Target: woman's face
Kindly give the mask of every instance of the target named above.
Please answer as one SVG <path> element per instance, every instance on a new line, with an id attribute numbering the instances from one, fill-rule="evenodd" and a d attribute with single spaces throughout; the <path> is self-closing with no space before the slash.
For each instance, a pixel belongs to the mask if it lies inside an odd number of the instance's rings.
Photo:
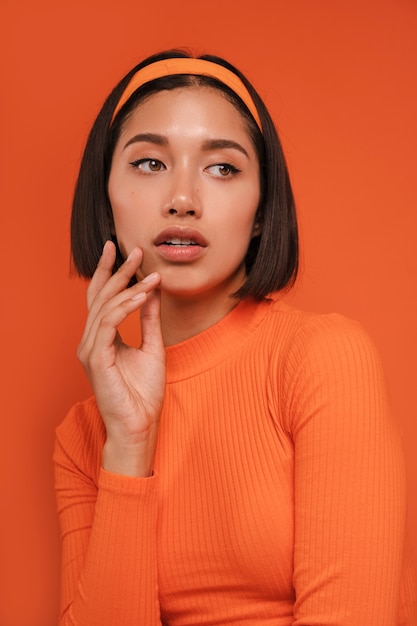
<path id="1" fill-rule="evenodd" d="M 260 198 L 260 182 L 258 158 L 241 114 L 218 90 L 205 87 L 188 87 L 156 93 L 140 104 L 126 122 L 114 152 L 108 187 L 109 196 L 113 211 L 115 231 L 122 254 L 126 256 L 135 245 L 142 248 L 144 255 L 138 278 L 155 271 L 161 273 L 161 291 L 180 297 L 192 297 L 212 293 L 227 296 L 240 287 L 245 277 L 244 259 L 251 238 L 261 232 L 255 218 Z"/>

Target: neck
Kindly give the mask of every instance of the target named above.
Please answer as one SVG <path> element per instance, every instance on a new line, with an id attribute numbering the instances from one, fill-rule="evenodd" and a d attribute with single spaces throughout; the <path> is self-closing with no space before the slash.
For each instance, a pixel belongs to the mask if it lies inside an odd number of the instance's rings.
<path id="1" fill-rule="evenodd" d="M 166 346 L 174 345 L 200 333 L 218 322 L 224 317 L 238 304 L 239 300 L 231 297 L 215 299 L 212 294 L 205 297 L 197 296 L 186 298 L 171 297 L 170 294 L 163 293 L 161 303 L 161 318 L 163 339 Z"/>

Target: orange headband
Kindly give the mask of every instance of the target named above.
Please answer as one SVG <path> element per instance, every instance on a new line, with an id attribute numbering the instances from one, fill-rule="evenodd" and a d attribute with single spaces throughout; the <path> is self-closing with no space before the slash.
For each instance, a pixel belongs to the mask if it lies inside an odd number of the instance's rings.
<path id="1" fill-rule="evenodd" d="M 154 62 L 144 67 L 134 74 L 121 96 L 113 114 L 111 124 L 113 122 L 117 114 L 133 93 L 140 87 L 146 83 L 158 78 L 172 75 L 185 74 L 190 74 L 208 76 L 217 79 L 235 92 L 245 104 L 251 113 L 262 133 L 262 127 L 259 115 L 253 100 L 246 87 L 238 76 L 223 66 L 207 60 L 181 57 L 182 58 L 170 58 Z"/>

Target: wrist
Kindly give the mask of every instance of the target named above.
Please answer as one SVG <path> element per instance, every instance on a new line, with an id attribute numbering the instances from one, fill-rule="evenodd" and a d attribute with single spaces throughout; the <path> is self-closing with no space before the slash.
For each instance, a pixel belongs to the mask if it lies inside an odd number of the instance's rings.
<path id="1" fill-rule="evenodd" d="M 156 437 L 151 437 L 146 440 L 138 442 L 127 442 L 108 437 L 104 445 L 102 455 L 102 466 L 104 470 L 122 475 L 136 477 L 148 477 L 152 475 L 153 471 L 153 466 L 156 444 Z"/>

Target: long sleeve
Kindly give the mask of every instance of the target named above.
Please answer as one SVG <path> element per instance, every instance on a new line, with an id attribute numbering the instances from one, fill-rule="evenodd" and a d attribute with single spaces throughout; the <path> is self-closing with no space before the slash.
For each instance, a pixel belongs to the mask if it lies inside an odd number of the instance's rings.
<path id="1" fill-rule="evenodd" d="M 144 479 L 128 478 L 105 472 L 100 467 L 105 430 L 94 399 L 76 405 L 58 428 L 55 455 L 57 496 L 62 533 L 63 566 L 62 612 L 60 626 L 244 626 L 417 626 L 415 584 L 404 538 L 406 494 L 402 446 L 397 426 L 391 417 L 379 361 L 371 341 L 359 325 L 338 315 L 317 315 L 293 310 L 278 299 L 261 302 L 242 301 L 229 315 L 200 334 L 167 349 L 167 387 L 159 428 L 154 477 Z"/>
<path id="2" fill-rule="evenodd" d="M 90 402 L 83 410 L 82 422 L 78 414 L 81 405 L 75 406 L 58 429 L 54 457 L 56 472 L 56 490 L 62 537 L 62 594 L 60 626 L 137 626 L 141 624 L 155 626 L 160 624 L 157 585 L 156 550 L 157 488 L 158 477 L 139 479 L 115 475 L 100 469 L 97 455 L 102 425 L 97 417 L 94 403 Z"/>
<path id="3" fill-rule="evenodd" d="M 405 502 L 406 498 L 402 450 L 397 430 L 390 416 L 381 369 L 371 342 L 358 325 L 339 316 L 314 317 L 301 329 L 293 340 L 286 367 L 288 428 L 294 441 L 295 495 L 294 583 L 296 594 L 294 610 L 294 626 L 328 625 L 333 626 L 393 626 L 397 623 L 403 561 Z"/>

